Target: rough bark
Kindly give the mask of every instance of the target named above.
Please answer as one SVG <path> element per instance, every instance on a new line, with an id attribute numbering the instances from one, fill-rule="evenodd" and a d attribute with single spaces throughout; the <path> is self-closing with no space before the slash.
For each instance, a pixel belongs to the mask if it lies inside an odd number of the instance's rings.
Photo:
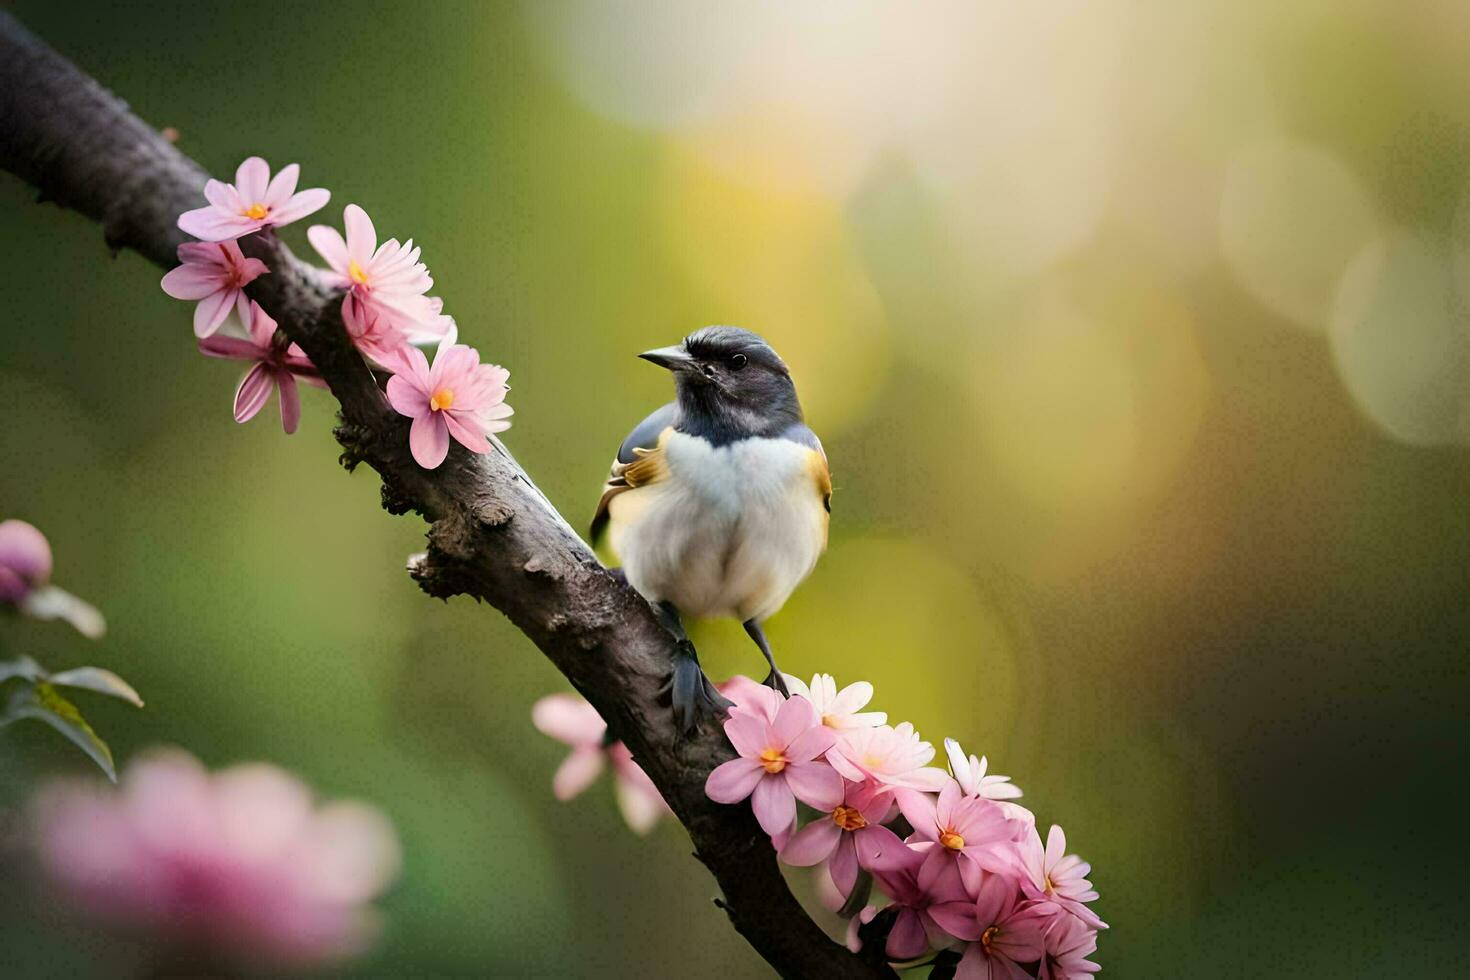
<path id="1" fill-rule="evenodd" d="M 344 464 L 367 463 L 383 477 L 383 506 L 394 515 L 415 511 L 430 523 L 428 551 L 410 561 L 409 572 L 431 597 L 466 595 L 488 602 L 511 619 L 602 714 L 658 787 L 691 836 L 698 858 L 715 874 L 732 924 L 779 973 L 792 977 L 893 977 L 886 965 L 861 960 L 827 938 L 792 896 L 748 807 L 714 805 L 703 793 L 706 774 L 733 753 L 718 728 L 685 739 L 676 732 L 663 688 L 671 672 L 673 644 L 644 601 L 604 567 L 502 446 L 490 455 L 473 455 L 455 444 L 446 463 L 432 472 L 418 468 L 408 452 L 407 421 L 392 411 L 342 326 L 339 295 L 329 291 L 271 234 L 261 234 L 242 242 L 242 249 L 265 260 L 272 270 L 247 290 L 314 361 L 339 403 Z M 186 239 L 174 222 L 181 211 L 203 205 L 204 170 L 131 112 L 126 104 L 0 11 L 0 165 L 39 189 L 42 197 L 101 222 L 109 247 L 133 249 L 165 269 L 174 266 L 176 246 Z M 652 908 L 649 914 L 679 914 L 677 910 Z"/>

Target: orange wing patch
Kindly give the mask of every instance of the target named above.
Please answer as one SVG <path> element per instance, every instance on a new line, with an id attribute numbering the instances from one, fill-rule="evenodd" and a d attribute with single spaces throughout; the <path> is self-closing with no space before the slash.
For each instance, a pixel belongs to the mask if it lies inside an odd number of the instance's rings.
<path id="1" fill-rule="evenodd" d="M 618 495 L 636 488 L 669 479 L 670 473 L 663 445 L 674 429 L 670 427 L 661 431 L 656 448 L 634 448 L 635 459 L 628 463 L 623 463 L 615 459 L 597 506 L 590 530 L 592 545 L 596 545 L 610 518 L 609 508 L 612 499 Z"/>

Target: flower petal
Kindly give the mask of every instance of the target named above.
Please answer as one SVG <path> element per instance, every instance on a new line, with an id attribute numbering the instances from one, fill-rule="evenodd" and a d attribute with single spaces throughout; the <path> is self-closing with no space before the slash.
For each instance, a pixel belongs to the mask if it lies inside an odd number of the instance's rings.
<path id="1" fill-rule="evenodd" d="M 827 859 L 836 848 L 843 832 L 831 819 L 825 816 L 820 816 L 796 832 L 780 852 L 780 859 L 786 864 L 796 867 L 811 867 Z"/>
<path id="2" fill-rule="evenodd" d="M 843 801 L 844 783 L 842 777 L 834 769 L 822 762 L 790 762 L 783 771 L 792 792 L 806 804 L 820 810 L 830 811 Z"/>
<path id="3" fill-rule="evenodd" d="M 299 391 L 295 377 L 288 372 L 281 372 L 278 378 L 277 383 L 283 430 L 287 435 L 292 434 L 298 429 L 301 413 L 301 405 Z"/>
<path id="4" fill-rule="evenodd" d="M 582 792 L 595 781 L 604 768 L 605 758 L 601 749 L 596 747 L 579 747 L 569 754 L 559 767 L 554 775 L 552 785 L 555 798 L 564 802 L 573 798 Z"/>
<path id="5" fill-rule="evenodd" d="M 330 201 L 330 192 L 322 188 L 313 188 L 296 193 L 281 207 L 271 212 L 270 223 L 278 228 L 314 213 L 324 207 Z"/>
<path id="6" fill-rule="evenodd" d="M 235 186 L 244 202 L 248 205 L 264 202 L 270 175 L 268 164 L 261 157 L 253 156 L 243 161 L 237 168 Z"/>
<path id="7" fill-rule="evenodd" d="M 845 900 L 851 893 L 856 883 L 858 870 L 858 865 L 851 834 L 843 834 L 828 863 L 828 869 L 832 880 Z"/>
<path id="8" fill-rule="evenodd" d="M 489 453 L 493 448 L 482 432 L 477 430 L 477 426 L 467 425 L 465 420 L 474 420 L 474 416 L 447 411 L 441 413 L 451 436 L 468 450 L 477 453 Z"/>
<path id="9" fill-rule="evenodd" d="M 532 724 L 544 734 L 572 746 L 599 746 L 606 731 L 606 724 L 592 705 L 577 695 L 566 693 L 554 693 L 541 698 L 532 706 Z"/>
<path id="10" fill-rule="evenodd" d="M 662 798 L 652 793 L 618 773 L 614 784 L 616 801 L 620 811 L 630 829 L 636 834 L 643 836 L 650 832 L 660 819 L 668 810 Z"/>
<path id="11" fill-rule="evenodd" d="M 256 363 L 246 374 L 237 389 L 234 402 L 234 417 L 238 424 L 246 422 L 256 415 L 267 402 L 275 383 L 274 375 L 269 366 L 263 363 Z"/>
<path id="12" fill-rule="evenodd" d="M 391 405 L 399 413 L 416 419 L 431 414 L 428 393 L 417 386 L 404 373 L 397 373 L 388 379 L 386 394 Z"/>
<path id="13" fill-rule="evenodd" d="M 953 901 L 933 904 L 928 909 L 928 913 L 945 932 L 958 939 L 968 941 L 978 940 L 983 930 L 976 920 L 974 903 L 967 901 Z"/>
<path id="14" fill-rule="evenodd" d="M 447 456 L 449 445 L 449 435 L 441 413 L 432 412 L 415 417 L 411 425 L 409 442 L 412 454 L 416 462 L 425 469 L 436 469 Z"/>
<path id="15" fill-rule="evenodd" d="M 239 238 L 257 230 L 262 226 L 262 222 L 237 215 L 232 215 L 211 206 L 185 212 L 179 216 L 177 225 L 182 231 L 206 242 L 217 242 Z"/>
<path id="16" fill-rule="evenodd" d="M 908 866 L 911 856 L 908 848 L 896 834 L 886 826 L 870 824 L 854 834 L 854 843 L 859 864 L 870 870 L 881 870 L 896 871 Z"/>
<path id="17" fill-rule="evenodd" d="M 796 819 L 795 799 L 787 781 L 779 776 L 768 776 L 757 783 L 752 793 L 752 807 L 763 830 L 772 837 L 788 833 Z"/>
<path id="18" fill-rule="evenodd" d="M 336 229 L 326 225 L 314 225 L 308 228 L 307 235 L 309 242 L 327 264 L 336 272 L 344 276 L 347 274 L 348 258 L 346 242 Z"/>
<path id="19" fill-rule="evenodd" d="M 217 267 L 203 264 L 192 263 L 179 266 L 171 270 L 162 278 L 160 285 L 164 292 L 173 298 L 181 300 L 199 300 L 221 289 L 223 285 L 223 277 Z"/>
<path id="20" fill-rule="evenodd" d="M 222 289 L 200 299 L 194 310 L 193 327 L 197 338 L 204 338 L 210 336 L 222 325 L 234 306 L 237 291 Z"/>
<path id="21" fill-rule="evenodd" d="M 275 176 L 271 178 L 264 193 L 263 202 L 274 210 L 278 209 L 287 203 L 294 193 L 299 179 L 300 168 L 298 164 L 292 163 L 281 169 Z"/>
<path id="22" fill-rule="evenodd" d="M 738 758 L 728 761 L 715 768 L 706 779 L 706 795 L 715 802 L 731 804 L 740 802 L 750 796 L 766 774 L 757 759 Z"/>
<path id="23" fill-rule="evenodd" d="M 346 231 L 346 241 L 349 258 L 365 269 L 370 261 L 376 248 L 376 232 L 371 219 L 361 207 L 355 204 L 348 204 L 344 210 L 344 224 Z"/>
<path id="24" fill-rule="evenodd" d="M 910 908 L 901 908 L 889 933 L 885 949 L 888 957 L 894 960 L 909 960 L 922 955 L 928 948 L 928 938 L 917 912 Z"/>

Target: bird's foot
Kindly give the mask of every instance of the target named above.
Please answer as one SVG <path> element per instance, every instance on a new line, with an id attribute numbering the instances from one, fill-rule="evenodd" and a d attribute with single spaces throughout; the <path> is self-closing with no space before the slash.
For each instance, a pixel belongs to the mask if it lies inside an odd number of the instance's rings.
<path id="1" fill-rule="evenodd" d="M 775 690 L 784 697 L 790 697 L 790 692 L 784 679 L 784 675 L 780 672 L 776 670 L 772 670 L 766 677 L 763 682 L 764 685 Z"/>
<path id="2" fill-rule="evenodd" d="M 695 655 L 693 645 L 685 640 L 680 642 L 670 686 L 672 707 L 676 725 L 684 735 L 691 735 L 707 721 L 713 721 L 722 717 L 734 703 L 723 697 L 704 674 Z"/>

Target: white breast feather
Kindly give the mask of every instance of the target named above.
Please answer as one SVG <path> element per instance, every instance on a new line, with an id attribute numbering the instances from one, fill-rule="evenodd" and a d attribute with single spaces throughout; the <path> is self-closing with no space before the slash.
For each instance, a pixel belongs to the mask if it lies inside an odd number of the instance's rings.
<path id="1" fill-rule="evenodd" d="M 695 617 L 730 616 L 762 620 L 775 613 L 814 566 L 826 543 L 826 513 L 813 481 L 810 449 L 783 439 L 747 439 L 717 449 L 699 438 L 673 432 L 663 445 L 670 478 L 616 496 L 611 502 L 611 541 L 634 588 L 652 601 L 669 600 L 683 613 Z"/>

